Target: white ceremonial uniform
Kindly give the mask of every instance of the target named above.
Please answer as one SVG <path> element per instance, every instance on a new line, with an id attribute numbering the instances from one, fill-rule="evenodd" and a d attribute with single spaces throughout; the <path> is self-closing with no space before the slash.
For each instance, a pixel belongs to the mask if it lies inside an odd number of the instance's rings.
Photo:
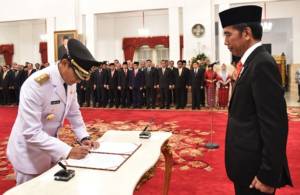
<path id="1" fill-rule="evenodd" d="M 19 172 L 30 175 L 38 175 L 51 168 L 53 164 L 62 159 L 67 157 L 72 147 L 57 138 L 58 129 L 62 127 L 65 117 L 70 121 L 73 130 L 79 140 L 89 135 L 87 132 L 79 107 L 77 100 L 76 83 L 67 87 L 67 95 L 63 85 L 64 81 L 59 72 L 57 64 L 46 68 L 35 73 L 26 80 L 21 88 L 19 108 L 17 117 L 15 122 L 8 142 L 7 151 L 8 158 L 12 164 L 17 173 Z M 42 83 L 40 83 L 34 80 L 46 74 L 50 78 Z"/>

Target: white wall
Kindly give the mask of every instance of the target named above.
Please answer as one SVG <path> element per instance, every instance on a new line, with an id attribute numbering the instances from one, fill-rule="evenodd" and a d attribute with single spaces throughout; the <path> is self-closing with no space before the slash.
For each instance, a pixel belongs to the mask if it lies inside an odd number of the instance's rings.
<path id="1" fill-rule="evenodd" d="M 122 47 L 122 41 L 124 37 L 138 37 L 138 29 L 142 27 L 142 12 L 126 12 L 122 13 L 100 14 L 97 16 L 96 47 L 96 51 L 95 55 L 97 59 L 102 60 L 108 60 L 110 61 L 116 59 L 123 61 L 124 57 Z M 169 34 L 168 25 L 168 10 L 149 10 L 144 12 L 145 20 L 145 28 L 148 28 L 150 33 L 149 36 L 165 36 Z"/>
<path id="2" fill-rule="evenodd" d="M 9 22 L 4 23 L 0 23 L 0 44 L 14 44 L 14 52 L 13 61 L 19 63 L 23 64 L 27 61 L 34 63 L 41 62 L 41 59 L 39 51 L 40 35 L 45 33 L 45 20 L 31 20 L 27 21 Z"/>

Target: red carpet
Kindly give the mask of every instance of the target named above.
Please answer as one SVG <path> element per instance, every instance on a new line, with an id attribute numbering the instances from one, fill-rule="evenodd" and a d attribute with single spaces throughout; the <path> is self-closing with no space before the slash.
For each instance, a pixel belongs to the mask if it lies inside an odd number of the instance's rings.
<path id="1" fill-rule="evenodd" d="M 189 195 L 193 194 L 200 195 L 228 195 L 233 194 L 233 188 L 231 182 L 227 179 L 224 167 L 224 142 L 227 113 L 222 111 L 214 113 L 213 117 L 214 127 L 214 142 L 220 144 L 220 149 L 213 151 L 208 151 L 202 146 L 210 137 L 208 131 L 210 128 L 210 112 L 206 111 L 186 111 L 134 110 L 120 110 L 82 109 L 83 115 L 90 133 L 95 137 L 100 137 L 107 129 L 118 129 L 122 130 L 133 129 L 142 129 L 149 120 L 153 117 L 155 125 L 150 129 L 161 130 L 171 130 L 173 134 L 170 144 L 172 146 L 175 163 L 173 170 L 170 189 L 170 194 L 183 195 Z M 288 146 L 288 156 L 292 177 L 295 187 L 293 188 L 285 188 L 278 190 L 278 195 L 300 195 L 300 169 L 299 158 L 300 147 L 300 126 L 299 109 L 289 109 L 290 119 L 290 123 Z M 0 166 L 0 194 L 14 186 L 14 182 L 11 178 L 12 174 L 12 170 L 5 157 L 6 140 L 15 119 L 17 108 L 11 107 L 0 107 L 0 157 L 1 161 Z M 160 162 L 156 171 L 155 176 L 139 188 L 134 195 L 161 194 L 163 183 L 163 175 L 162 162 Z M 73 143 L 73 136 L 69 133 L 67 124 L 66 130 L 59 134 L 66 142 Z"/>

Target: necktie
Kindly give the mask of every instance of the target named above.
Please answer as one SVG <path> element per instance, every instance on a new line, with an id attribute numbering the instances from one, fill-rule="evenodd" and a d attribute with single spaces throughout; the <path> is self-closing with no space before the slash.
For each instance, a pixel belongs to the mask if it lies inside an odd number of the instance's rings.
<path id="1" fill-rule="evenodd" d="M 195 77 L 197 73 L 197 69 L 195 69 L 194 71 Z"/>
<path id="2" fill-rule="evenodd" d="M 66 95 L 67 97 L 67 84 L 66 83 L 62 84 L 64 85 L 64 87 Z"/>
<path id="3" fill-rule="evenodd" d="M 237 64 L 236 68 L 237 72 L 237 78 L 239 78 L 241 71 L 243 67 L 243 65 L 240 60 Z"/>

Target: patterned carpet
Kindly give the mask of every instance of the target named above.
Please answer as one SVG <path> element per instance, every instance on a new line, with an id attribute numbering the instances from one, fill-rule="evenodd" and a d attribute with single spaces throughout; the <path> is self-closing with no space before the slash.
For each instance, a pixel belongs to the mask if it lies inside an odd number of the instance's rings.
<path id="1" fill-rule="evenodd" d="M 154 131 L 161 130 L 171 131 L 173 135 L 168 143 L 171 147 L 175 164 L 174 163 L 170 190 L 170 194 L 178 194 L 182 195 L 195 194 L 203 195 L 210 194 L 214 195 L 233 194 L 233 190 L 232 185 L 226 176 L 224 168 L 224 142 L 227 112 L 215 110 L 211 120 L 212 113 L 208 110 L 194 111 L 156 110 L 130 110 L 96 109 L 82 109 L 83 117 L 86 122 L 87 128 L 93 139 L 100 138 L 108 129 L 127 130 L 141 130 L 148 124 L 150 120 L 155 120 L 150 125 L 150 129 Z M 9 133 L 17 112 L 17 108 L 0 107 L 0 116 L 3 121 L 0 126 L 0 194 L 14 186 L 14 177 L 12 168 L 6 158 L 5 151 Z M 279 190 L 279 195 L 293 195 L 300 194 L 300 189 L 296 187 L 300 184 L 300 173 L 299 159 L 298 155 L 300 150 L 298 146 L 300 143 L 300 133 L 294 129 L 300 127 L 300 112 L 299 108 L 289 108 L 290 130 L 288 152 L 292 174 L 296 188 L 285 188 L 288 190 Z M 135 192 L 136 195 L 160 194 L 162 189 L 164 168 L 164 160 L 162 156 L 156 167 L 155 175 Z M 74 135 L 71 130 L 70 126 L 67 122 L 58 134 L 60 138 L 71 145 L 76 144 Z M 214 142 L 218 143 L 222 146 L 217 150 L 208 150 L 203 146 L 210 139 L 210 126 L 213 119 L 213 130 Z"/>

